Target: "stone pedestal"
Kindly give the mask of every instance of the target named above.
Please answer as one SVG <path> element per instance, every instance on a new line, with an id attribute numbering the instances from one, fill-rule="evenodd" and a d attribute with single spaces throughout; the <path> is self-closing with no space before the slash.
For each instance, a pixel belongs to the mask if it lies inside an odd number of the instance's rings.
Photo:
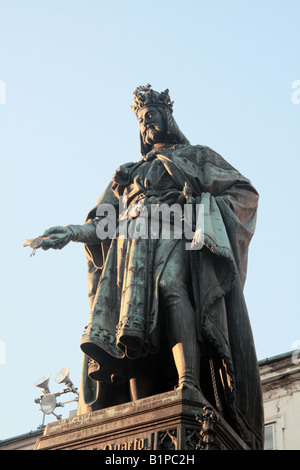
<path id="1" fill-rule="evenodd" d="M 185 390 L 176 390 L 125 404 L 112 407 L 48 424 L 45 429 L 43 436 L 38 438 L 34 450 L 105 450 L 122 451 L 147 450 L 151 451 L 204 450 L 248 450 L 249 448 L 224 420 L 217 411 L 207 404 L 198 391 Z"/>

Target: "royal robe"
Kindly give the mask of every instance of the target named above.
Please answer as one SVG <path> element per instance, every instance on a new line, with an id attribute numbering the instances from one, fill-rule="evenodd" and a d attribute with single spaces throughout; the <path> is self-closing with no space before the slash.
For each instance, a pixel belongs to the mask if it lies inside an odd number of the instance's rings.
<path id="1" fill-rule="evenodd" d="M 169 204 L 181 201 L 186 185 L 190 190 L 189 203 L 204 205 L 204 219 L 201 249 L 190 250 L 191 287 L 192 299 L 196 314 L 198 337 L 201 348 L 201 388 L 205 396 L 223 415 L 241 437 L 254 449 L 261 449 L 263 445 L 263 411 L 260 378 L 252 332 L 243 292 L 247 271 L 248 247 L 255 230 L 258 199 L 258 193 L 250 182 L 217 153 L 208 147 L 178 144 L 151 152 L 138 162 L 122 165 L 116 172 L 111 182 L 87 217 L 86 223 L 98 224 L 97 209 L 104 204 L 111 204 L 115 209 L 120 225 L 119 201 L 125 195 L 129 207 L 134 204 L 151 200 L 157 202 L 165 201 Z M 121 390 L 126 382 L 127 362 L 142 357 L 160 354 L 160 318 L 159 281 L 164 265 L 164 257 L 171 256 L 171 251 L 165 254 L 160 240 L 138 239 L 119 240 L 118 235 L 112 239 L 101 240 L 96 244 L 86 244 L 85 249 L 88 261 L 88 275 L 90 310 L 90 319 L 83 335 L 81 346 L 84 353 L 82 373 L 82 401 L 79 412 L 86 412 L 130 399 Z M 95 360 L 97 365 L 96 381 L 88 375 L 89 359 Z M 157 168 L 160 176 L 155 184 L 154 164 Z M 105 396 L 116 397 L 112 404 Z M 129 297 L 123 302 L 125 290 Z M 138 298 L 137 303 L 131 301 Z"/>

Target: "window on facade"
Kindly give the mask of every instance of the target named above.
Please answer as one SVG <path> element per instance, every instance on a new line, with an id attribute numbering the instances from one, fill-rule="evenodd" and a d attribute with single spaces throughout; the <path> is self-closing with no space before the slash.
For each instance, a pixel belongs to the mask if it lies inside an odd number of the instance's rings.
<path id="1" fill-rule="evenodd" d="M 269 424 L 265 426 L 265 435 L 264 446 L 264 450 L 274 450 L 275 448 L 275 424 L 273 423 L 274 424 Z"/>

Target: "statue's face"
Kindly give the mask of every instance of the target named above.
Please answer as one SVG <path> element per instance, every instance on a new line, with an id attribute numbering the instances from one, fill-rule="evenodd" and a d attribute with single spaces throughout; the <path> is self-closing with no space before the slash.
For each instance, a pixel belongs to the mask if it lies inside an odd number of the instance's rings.
<path id="1" fill-rule="evenodd" d="M 149 106 L 144 108 L 139 112 L 137 117 L 139 122 L 141 135 L 144 143 L 149 145 L 153 147 L 157 144 L 166 142 L 167 138 L 167 127 L 163 116 L 157 107 L 153 106 Z"/>

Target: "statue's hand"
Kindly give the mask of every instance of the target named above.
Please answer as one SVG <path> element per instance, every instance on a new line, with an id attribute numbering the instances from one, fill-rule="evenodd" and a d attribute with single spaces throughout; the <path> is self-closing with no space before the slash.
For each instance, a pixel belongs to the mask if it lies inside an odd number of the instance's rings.
<path id="1" fill-rule="evenodd" d="M 44 238 L 42 243 L 40 247 L 44 250 L 48 250 L 49 248 L 56 249 L 61 249 L 65 247 L 73 238 L 74 234 L 70 228 L 62 226 L 56 226 L 48 229 L 43 233 L 42 237 Z"/>

